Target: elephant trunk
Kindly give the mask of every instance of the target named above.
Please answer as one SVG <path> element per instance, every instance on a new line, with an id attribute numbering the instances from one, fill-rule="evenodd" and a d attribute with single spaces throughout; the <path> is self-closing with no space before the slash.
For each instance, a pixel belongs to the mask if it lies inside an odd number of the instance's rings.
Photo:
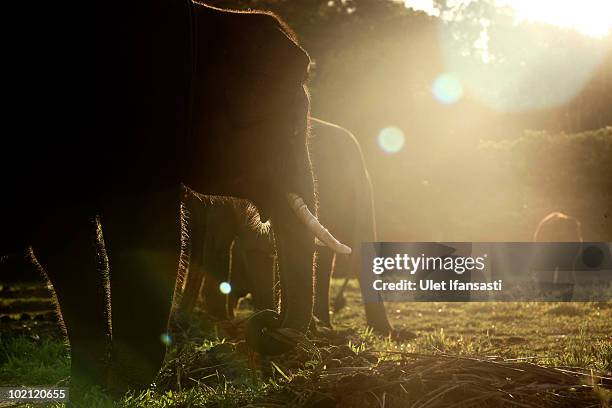
<path id="1" fill-rule="evenodd" d="M 297 216 L 300 221 L 305 224 L 308 229 L 312 232 L 319 241 L 337 253 L 344 254 L 349 254 L 352 252 L 351 248 L 341 243 L 323 226 L 311 212 L 301 197 L 294 193 L 289 193 L 287 197 L 290 206 Z"/>

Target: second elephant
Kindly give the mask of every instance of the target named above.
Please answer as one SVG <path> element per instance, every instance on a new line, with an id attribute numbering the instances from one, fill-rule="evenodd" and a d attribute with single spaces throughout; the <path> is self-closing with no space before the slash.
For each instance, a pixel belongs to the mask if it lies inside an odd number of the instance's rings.
<path id="1" fill-rule="evenodd" d="M 185 200 L 190 216 L 191 251 L 190 264 L 180 308 L 182 316 L 191 313 L 197 301 L 200 291 L 203 291 L 204 307 L 208 313 L 220 319 L 232 317 L 234 308 L 239 298 L 251 292 L 255 309 L 274 309 L 274 237 L 266 230 L 261 229 L 256 211 L 245 201 L 212 200 L 204 203 L 192 195 Z M 353 135 L 344 128 L 315 118 L 310 118 L 312 127 L 309 139 L 309 149 L 315 175 L 319 209 L 319 220 L 333 230 L 336 237 L 354 249 L 351 255 L 336 255 L 326 247 L 319 247 L 314 305 L 314 314 L 323 324 L 330 325 L 329 304 L 330 279 L 333 272 L 341 270 L 359 277 L 362 293 L 372 290 L 372 280 L 369 273 L 362 276 L 360 243 L 376 241 L 376 231 L 372 187 L 359 144 Z M 365 303 L 367 325 L 381 333 L 390 333 L 391 329 L 381 298 L 378 302 Z M 226 297 L 219 289 L 220 284 L 226 281 L 231 282 L 231 293 Z"/>

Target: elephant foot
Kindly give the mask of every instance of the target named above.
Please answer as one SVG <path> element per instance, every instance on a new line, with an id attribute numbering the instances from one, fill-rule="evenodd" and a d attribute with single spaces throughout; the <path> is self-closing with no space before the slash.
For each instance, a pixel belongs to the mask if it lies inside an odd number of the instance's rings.
<path id="1" fill-rule="evenodd" d="M 156 351 L 155 355 L 149 350 L 136 350 L 137 346 L 133 347 L 121 346 L 116 343 L 113 346 L 108 383 L 108 388 L 112 395 L 119 396 L 130 390 L 140 391 L 150 387 L 162 364 L 163 358 L 163 347 Z"/>
<path id="2" fill-rule="evenodd" d="M 223 321 L 230 320 L 231 318 L 227 311 L 228 310 L 222 309 L 224 310 L 213 308 L 204 308 L 204 311 L 208 317 L 215 321 Z"/>
<path id="3" fill-rule="evenodd" d="M 295 348 L 299 336 L 297 331 L 290 329 L 281 329 L 281 323 L 280 316 L 275 312 L 271 310 L 263 310 L 252 315 L 247 321 L 245 333 L 247 344 L 254 351 L 264 355 L 276 355 L 288 352 Z"/>
<path id="4" fill-rule="evenodd" d="M 377 302 L 366 302 L 364 306 L 366 318 L 366 323 L 369 328 L 372 328 L 375 333 L 387 336 L 388 335 L 393 333 L 393 328 L 390 323 L 385 309 L 384 303 L 381 300 Z"/>
<path id="5" fill-rule="evenodd" d="M 319 333 L 320 331 L 324 331 L 326 332 L 330 330 L 333 330 L 333 327 L 329 319 L 327 320 L 321 319 L 316 316 L 313 316 L 313 318 L 311 322 L 310 329 L 316 333 Z"/>
<path id="6" fill-rule="evenodd" d="M 337 337 L 337 333 L 331 323 L 327 322 L 328 323 L 319 320 L 315 317 L 311 323 L 311 327 L 310 329 L 314 334 L 317 338 L 332 339 Z"/>
<path id="7" fill-rule="evenodd" d="M 332 310 L 336 313 L 340 311 L 345 307 L 346 307 L 347 303 L 346 299 L 342 293 L 335 298 L 334 298 Z"/>
<path id="8" fill-rule="evenodd" d="M 80 346 L 71 346 L 71 384 L 76 387 L 86 389 L 92 387 L 105 388 L 107 384 L 108 370 L 108 343 L 103 340 L 91 343 Z"/>
<path id="9" fill-rule="evenodd" d="M 367 327 L 372 329 L 375 334 L 386 336 L 390 334 L 393 334 L 395 331 L 391 325 L 385 324 L 367 323 Z"/>
<path id="10" fill-rule="evenodd" d="M 400 328 L 398 329 L 394 329 L 387 335 L 390 335 L 391 339 L 400 342 L 410 341 L 415 339 L 417 338 L 417 334 L 413 331 L 404 328 Z"/>

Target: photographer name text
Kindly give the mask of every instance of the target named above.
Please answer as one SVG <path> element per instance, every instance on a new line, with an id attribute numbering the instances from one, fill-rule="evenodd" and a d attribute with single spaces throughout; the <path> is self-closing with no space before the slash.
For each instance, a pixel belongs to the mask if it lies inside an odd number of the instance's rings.
<path id="1" fill-rule="evenodd" d="M 378 279 L 373 282 L 373 288 L 378 291 L 460 291 L 502 291 L 502 280 L 497 280 L 493 282 L 464 282 L 457 280 L 451 280 L 438 282 L 430 279 L 421 279 L 417 282 L 403 279 L 397 282 L 388 282 Z"/>

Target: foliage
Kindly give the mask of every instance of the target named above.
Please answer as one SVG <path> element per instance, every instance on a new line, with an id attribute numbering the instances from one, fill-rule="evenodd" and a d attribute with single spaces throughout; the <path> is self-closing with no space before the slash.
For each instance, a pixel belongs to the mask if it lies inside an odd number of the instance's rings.
<path id="1" fill-rule="evenodd" d="M 527 225 L 520 226 L 527 232 L 522 238 L 527 240 L 540 219 L 551 211 L 561 211 L 574 216 L 582 222 L 584 239 L 594 241 L 599 240 L 606 241 L 612 239 L 612 160 L 612 127 L 573 134 L 553 134 L 546 132 L 526 132 L 523 136 L 516 139 L 496 142 L 483 140 L 480 145 L 479 163 L 481 171 L 488 170 L 488 178 L 481 178 L 480 188 L 483 196 L 485 191 L 492 191 L 502 186 L 504 194 L 500 194 L 488 204 L 494 207 L 499 211 L 508 208 L 507 215 L 514 206 L 518 218 L 522 218 Z M 505 236 L 518 236 L 518 230 Z"/>

